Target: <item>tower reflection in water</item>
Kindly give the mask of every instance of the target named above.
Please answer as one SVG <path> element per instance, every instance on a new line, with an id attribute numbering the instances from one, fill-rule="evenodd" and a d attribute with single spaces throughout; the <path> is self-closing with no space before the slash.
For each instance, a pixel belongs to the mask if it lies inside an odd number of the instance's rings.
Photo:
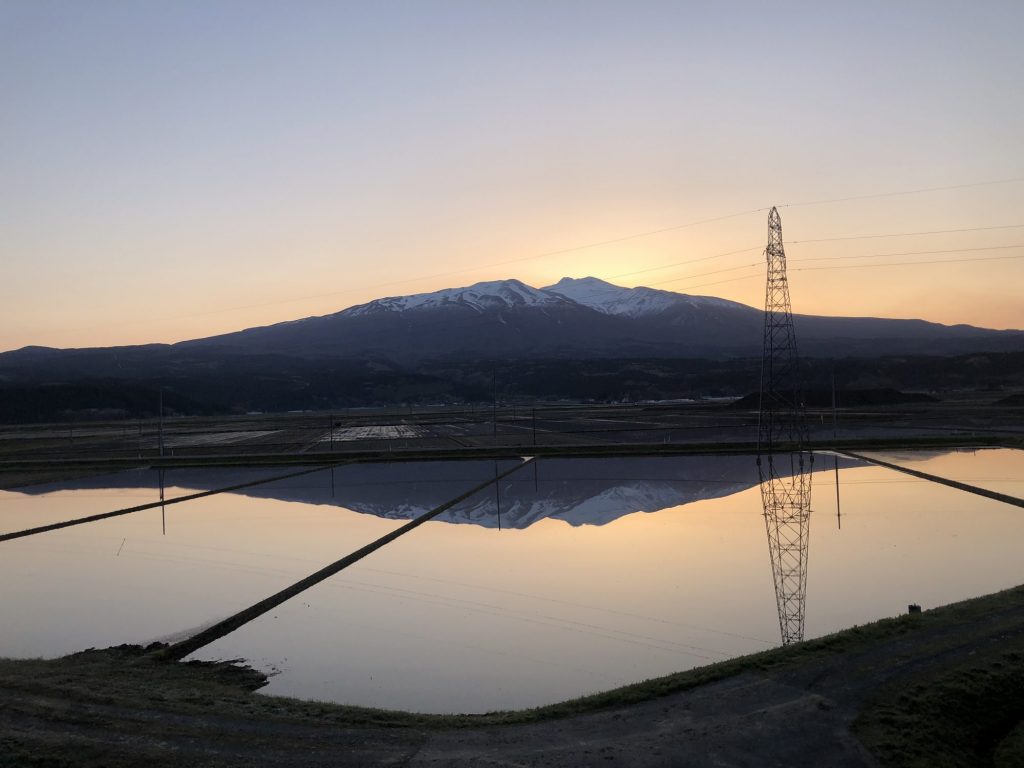
<path id="1" fill-rule="evenodd" d="M 761 479 L 760 488 L 776 597 L 782 645 L 803 641 L 804 633 L 809 528 L 811 511 L 812 457 L 808 452 L 801 451 L 787 454 L 769 455 L 757 461 Z"/>

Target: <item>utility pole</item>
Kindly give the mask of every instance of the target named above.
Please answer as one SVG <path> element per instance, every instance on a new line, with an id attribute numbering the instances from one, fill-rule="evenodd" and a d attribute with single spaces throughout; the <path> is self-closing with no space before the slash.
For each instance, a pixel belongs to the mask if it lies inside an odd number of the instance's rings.
<path id="1" fill-rule="evenodd" d="M 165 469 L 161 468 L 158 470 L 159 492 L 159 499 L 161 503 L 162 535 L 166 535 L 166 525 L 165 506 L 163 503 L 165 499 L 164 470 Z"/>
<path id="2" fill-rule="evenodd" d="M 163 389 L 162 385 L 159 389 L 158 422 L 158 440 L 159 454 L 160 458 L 164 458 L 164 441 L 163 420 L 164 416 L 163 401 Z"/>
<path id="3" fill-rule="evenodd" d="M 764 516 L 771 560 L 782 643 L 786 645 L 803 640 L 813 454 L 809 451 L 795 334 L 790 299 L 780 217 L 774 206 L 768 218 L 768 244 L 765 251 L 767 270 L 763 349 L 758 422 L 758 466 Z"/>
<path id="4" fill-rule="evenodd" d="M 840 485 L 839 482 L 838 459 L 838 455 L 833 453 L 833 458 L 835 477 L 837 520 L 837 528 L 841 531 Z M 834 366 L 833 367 L 831 379 L 832 387 L 832 405 L 833 427 L 833 442 L 837 441 L 837 411 L 836 384 Z"/>
<path id="5" fill-rule="evenodd" d="M 497 516 L 498 530 L 502 531 L 501 520 L 501 514 L 500 491 L 498 476 L 498 467 L 497 460 L 495 460 L 494 465 L 495 483 L 494 481 L 495 491 L 495 500 Z"/>

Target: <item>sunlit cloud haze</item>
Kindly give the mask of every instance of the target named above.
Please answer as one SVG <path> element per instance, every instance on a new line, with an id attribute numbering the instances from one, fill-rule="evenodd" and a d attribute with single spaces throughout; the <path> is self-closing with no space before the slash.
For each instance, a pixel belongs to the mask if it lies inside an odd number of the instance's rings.
<path id="1" fill-rule="evenodd" d="M 28 345 L 81 346 L 174 341 L 334 311 L 371 299 L 509 277 L 542 287 L 568 274 L 724 297 L 758 306 L 763 302 L 763 273 L 759 265 L 766 236 L 766 207 L 780 205 L 797 312 L 914 318 L 1024 328 L 1024 100 L 1020 86 L 1024 3 L 813 3 L 562 2 L 60 2 L 3 0 L 0 4 L 0 240 L 2 247 L 0 350 Z M 820 239 L 970 229 L 963 231 L 851 240 Z"/>

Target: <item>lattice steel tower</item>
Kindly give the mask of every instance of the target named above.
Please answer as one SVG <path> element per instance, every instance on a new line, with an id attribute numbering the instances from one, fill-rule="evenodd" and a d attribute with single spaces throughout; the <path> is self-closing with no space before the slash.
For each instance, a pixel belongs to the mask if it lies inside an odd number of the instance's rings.
<path id="1" fill-rule="evenodd" d="M 768 242 L 766 250 L 767 274 L 759 416 L 758 463 L 764 515 L 769 545 L 782 641 L 784 645 L 803 640 L 806 593 L 806 574 L 811 493 L 811 464 L 814 457 L 809 453 L 795 334 L 790 301 L 780 217 L 774 206 L 769 213 Z"/>

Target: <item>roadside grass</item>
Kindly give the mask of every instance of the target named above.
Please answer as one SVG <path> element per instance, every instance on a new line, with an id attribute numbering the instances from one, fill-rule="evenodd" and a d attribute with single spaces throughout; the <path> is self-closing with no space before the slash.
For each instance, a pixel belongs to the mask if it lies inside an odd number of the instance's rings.
<path id="1" fill-rule="evenodd" d="M 996 747 L 993 758 L 993 768 L 1019 768 L 1024 765 L 1024 719 L 1022 719 L 1010 733 Z"/>
<path id="2" fill-rule="evenodd" d="M 896 768 L 968 768 L 972 766 L 1024 766 L 1024 652 L 994 649 L 975 654 L 968 662 L 938 672 L 916 676 L 911 680 L 883 687 L 861 712 L 854 725 L 854 732 L 885 766 Z"/>

